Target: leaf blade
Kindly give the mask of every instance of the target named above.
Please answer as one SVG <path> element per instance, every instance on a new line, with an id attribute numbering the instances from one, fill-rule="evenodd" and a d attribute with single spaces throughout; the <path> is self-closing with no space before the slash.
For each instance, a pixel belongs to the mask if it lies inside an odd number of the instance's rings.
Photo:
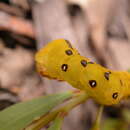
<path id="1" fill-rule="evenodd" d="M 18 130 L 22 129 L 27 125 L 30 123 L 36 118 L 40 117 L 40 116 L 45 114 L 51 110 L 52 108 L 61 103 L 65 100 L 71 97 L 72 96 L 72 92 L 65 92 L 67 93 L 56 94 L 48 96 L 37 98 L 39 99 L 34 99 L 30 101 L 19 103 L 8 108 L 0 112 L 0 130 Z M 2 125 L 5 124 L 7 125 Z"/>

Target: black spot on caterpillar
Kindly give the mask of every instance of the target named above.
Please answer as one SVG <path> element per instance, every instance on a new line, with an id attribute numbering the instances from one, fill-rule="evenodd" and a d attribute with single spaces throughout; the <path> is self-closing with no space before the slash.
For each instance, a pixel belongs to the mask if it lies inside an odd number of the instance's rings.
<path id="1" fill-rule="evenodd" d="M 111 72 L 105 72 L 104 75 L 107 80 L 109 80 L 109 75 L 110 77 Z"/>
<path id="2" fill-rule="evenodd" d="M 95 80 L 90 80 L 89 83 L 92 88 L 96 87 L 97 84 Z"/>
<path id="3" fill-rule="evenodd" d="M 116 92 L 115 94 L 114 92 L 112 96 L 115 100 L 118 96 L 118 93 Z"/>
<path id="4" fill-rule="evenodd" d="M 85 60 L 81 60 L 81 63 L 83 67 L 86 67 L 87 65 L 87 61 Z"/>
<path id="5" fill-rule="evenodd" d="M 73 54 L 71 50 L 67 50 L 64 52 L 68 55 L 72 55 Z"/>
<path id="6" fill-rule="evenodd" d="M 66 72 L 68 68 L 68 65 L 67 64 L 63 64 L 61 67 L 62 70 Z"/>

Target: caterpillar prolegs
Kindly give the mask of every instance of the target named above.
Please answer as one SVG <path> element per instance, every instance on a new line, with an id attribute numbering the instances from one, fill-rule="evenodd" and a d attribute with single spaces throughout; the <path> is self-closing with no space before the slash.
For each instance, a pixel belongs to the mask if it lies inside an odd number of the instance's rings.
<path id="1" fill-rule="evenodd" d="M 99 103 L 105 105 L 110 105 L 119 103 L 120 100 L 130 95 L 130 74 L 127 72 L 115 71 L 105 68 L 98 64 L 89 60 L 89 59 L 82 56 L 81 56 L 75 48 L 73 48 L 69 41 L 63 39 L 59 39 L 51 42 L 46 45 L 46 46 L 36 53 L 35 59 L 38 72 L 43 76 L 53 79 L 62 80 L 66 81 L 74 87 L 85 91 L 88 95 Z"/>

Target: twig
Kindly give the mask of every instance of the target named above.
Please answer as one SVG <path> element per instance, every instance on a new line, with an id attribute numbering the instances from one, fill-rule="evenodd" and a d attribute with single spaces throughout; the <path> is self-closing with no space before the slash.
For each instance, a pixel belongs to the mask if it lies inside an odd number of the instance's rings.
<path id="1" fill-rule="evenodd" d="M 35 33 L 33 25 L 31 22 L 31 21 L 26 20 L 18 17 L 9 15 L 1 11 L 0 12 L 0 30 L 5 30 L 10 31 L 23 35 L 33 38 L 35 37 Z"/>
<path id="2" fill-rule="evenodd" d="M 2 3 L 0 3 L 0 10 L 7 13 L 19 16 L 24 16 L 23 11 L 22 13 L 21 9 L 17 8 L 19 7 L 10 6 L 6 4 Z"/>
<path id="3" fill-rule="evenodd" d="M 63 113 L 62 114 L 63 119 L 72 109 L 80 104 L 84 103 L 89 97 L 88 96 L 86 93 L 87 92 L 82 92 L 75 94 L 75 96 L 69 101 L 68 102 L 68 103 L 55 110 L 51 112 L 46 115 L 44 115 L 39 119 L 33 122 L 31 123 L 33 124 L 31 124 L 24 129 L 27 130 L 36 130 L 36 129 L 40 130 L 41 128 L 49 123 L 56 118 L 56 117 L 59 113 Z"/>

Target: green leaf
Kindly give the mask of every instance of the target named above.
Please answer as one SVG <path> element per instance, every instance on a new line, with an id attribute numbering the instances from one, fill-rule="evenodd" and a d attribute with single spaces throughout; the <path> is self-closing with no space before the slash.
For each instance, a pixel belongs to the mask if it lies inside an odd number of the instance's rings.
<path id="1" fill-rule="evenodd" d="M 62 123 L 63 121 L 63 117 L 58 116 L 54 121 L 52 125 L 50 126 L 48 130 L 61 130 Z"/>
<path id="2" fill-rule="evenodd" d="M 41 118 L 33 122 L 27 127 L 26 126 L 26 130 L 40 130 L 44 126 L 53 120 L 55 120 L 56 117 L 59 116 L 63 117 L 67 115 L 65 114 L 68 114 L 70 110 L 71 110 L 78 105 L 84 102 L 88 99 L 88 94 L 87 96 L 86 92 L 82 91 L 78 92 L 74 91 L 73 94 L 73 98 L 72 98 L 64 105 L 63 105 L 57 109 L 56 109 L 53 111 L 52 111 L 45 115 L 40 117 Z M 61 115 L 58 114 L 62 113 L 61 114 Z"/>
<path id="3" fill-rule="evenodd" d="M 45 114 L 51 110 L 54 107 L 61 103 L 65 100 L 71 97 L 72 97 L 72 92 L 66 92 L 64 93 L 51 95 L 42 97 L 35 99 L 34 99 L 30 101 L 19 103 L 8 108 L 0 112 L 0 130 L 20 130 L 24 128 L 34 120 L 38 119 L 40 116 Z"/>

